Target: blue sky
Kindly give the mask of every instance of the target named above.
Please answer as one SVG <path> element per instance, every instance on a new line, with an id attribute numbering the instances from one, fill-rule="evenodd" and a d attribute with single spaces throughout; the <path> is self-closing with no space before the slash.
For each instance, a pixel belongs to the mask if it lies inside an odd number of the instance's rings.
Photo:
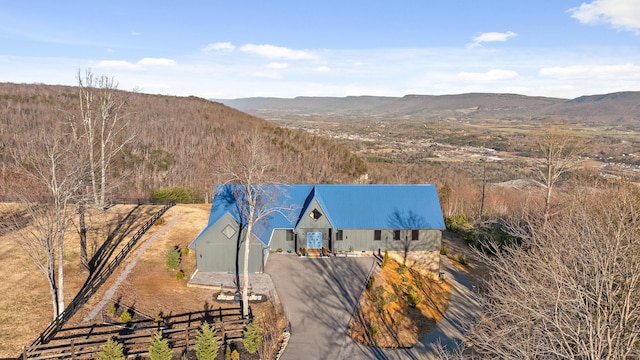
<path id="1" fill-rule="evenodd" d="M 457 94 L 471 92 L 513 93 L 566 98 L 620 91 L 640 91 L 640 0 L 367 0 L 296 0 L 120 1 L 63 1 L 3 1 L 0 10 L 0 82 L 76 85 L 77 70 L 91 69 L 94 73 L 113 76 L 123 90 L 136 90 L 146 93 L 212 98 L 376 95 L 385 96 Z"/>

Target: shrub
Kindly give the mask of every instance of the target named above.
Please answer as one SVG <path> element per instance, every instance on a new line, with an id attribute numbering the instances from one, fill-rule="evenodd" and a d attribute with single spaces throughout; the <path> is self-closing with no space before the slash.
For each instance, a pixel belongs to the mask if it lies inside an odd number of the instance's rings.
<path id="1" fill-rule="evenodd" d="M 448 251 L 448 247 L 445 244 L 441 244 L 440 253 L 442 255 L 447 255 Z"/>
<path id="2" fill-rule="evenodd" d="M 464 213 L 453 216 L 444 218 L 446 228 L 450 230 L 455 231 L 459 228 L 463 227 L 467 227 L 469 226 L 466 215 Z"/>
<path id="3" fill-rule="evenodd" d="M 459 255 L 453 256 L 453 260 L 461 264 L 462 265 L 468 265 L 468 260 L 466 257 L 466 255 L 462 254 L 463 255 Z"/>
<path id="4" fill-rule="evenodd" d="M 126 310 L 122 312 L 120 316 L 120 322 L 125 323 L 127 323 L 131 321 L 132 320 L 132 316 L 130 312 L 127 310 Z"/>
<path id="5" fill-rule="evenodd" d="M 123 345 L 117 342 L 110 338 L 102 347 L 98 353 L 96 357 L 97 360 L 125 360 L 125 357 L 123 353 Z"/>
<path id="6" fill-rule="evenodd" d="M 389 258 L 388 254 L 388 250 L 386 248 L 384 254 L 383 259 L 381 264 L 381 268 L 383 268 L 387 265 Z"/>
<path id="7" fill-rule="evenodd" d="M 196 356 L 197 360 L 214 360 L 217 356 L 219 348 L 218 341 L 217 330 L 205 323 L 201 326 L 201 330 L 198 331 L 195 348 Z"/>
<path id="8" fill-rule="evenodd" d="M 231 360 L 231 346 L 229 345 L 227 345 L 225 351 L 225 360 Z"/>
<path id="9" fill-rule="evenodd" d="M 411 289 L 405 294 L 405 299 L 410 307 L 415 308 L 423 301 L 423 296 L 418 292 L 413 289 Z"/>
<path id="10" fill-rule="evenodd" d="M 167 188 L 161 188 L 154 191 L 151 196 L 151 200 L 154 202 L 163 202 L 174 201 L 178 203 L 188 204 L 201 202 L 197 192 L 194 187 L 169 187 Z"/>
<path id="11" fill-rule="evenodd" d="M 277 248 L 276 252 L 278 253 L 282 253 L 283 251 L 283 249 L 281 248 Z"/>
<path id="12" fill-rule="evenodd" d="M 154 223 L 154 226 L 161 226 L 165 224 L 166 222 L 166 220 L 162 217 L 158 218 Z"/>
<path id="13" fill-rule="evenodd" d="M 376 324 L 371 324 L 369 327 L 369 335 L 373 337 L 374 336 L 378 334 L 378 328 Z"/>
<path id="14" fill-rule="evenodd" d="M 401 275 L 404 274 L 407 268 L 406 265 L 403 265 L 399 266 L 396 270 L 397 273 Z"/>
<path id="15" fill-rule="evenodd" d="M 366 289 L 367 291 L 371 291 L 372 288 L 375 281 L 375 276 L 373 275 L 371 275 L 368 280 L 366 285 Z"/>
<path id="16" fill-rule="evenodd" d="M 110 302 L 107 307 L 106 311 L 108 315 L 113 316 L 115 315 L 117 310 L 116 305 L 114 302 Z"/>
<path id="17" fill-rule="evenodd" d="M 150 360 L 172 360 L 172 352 L 169 347 L 168 340 L 164 339 L 161 332 L 157 332 L 153 337 L 149 349 L 149 356 Z"/>
<path id="18" fill-rule="evenodd" d="M 181 280 L 184 279 L 185 275 L 184 271 L 181 268 L 180 270 L 176 272 L 176 278 L 177 280 Z"/>
<path id="19" fill-rule="evenodd" d="M 234 349 L 231 354 L 231 360 L 239 360 L 240 358 L 240 356 L 238 351 Z"/>
<path id="20" fill-rule="evenodd" d="M 252 322 L 248 324 L 243 332 L 243 339 L 242 339 L 244 347 L 251 355 L 257 352 L 262 344 L 263 338 L 263 330 L 256 322 Z"/>
<path id="21" fill-rule="evenodd" d="M 188 249 L 190 248 L 186 247 L 181 250 L 181 254 L 182 256 L 186 256 L 188 255 L 190 250 Z"/>
<path id="22" fill-rule="evenodd" d="M 176 270 L 179 268 L 180 262 L 180 253 L 177 247 L 171 247 L 166 251 L 165 256 L 165 263 L 167 268 L 169 269 Z"/>

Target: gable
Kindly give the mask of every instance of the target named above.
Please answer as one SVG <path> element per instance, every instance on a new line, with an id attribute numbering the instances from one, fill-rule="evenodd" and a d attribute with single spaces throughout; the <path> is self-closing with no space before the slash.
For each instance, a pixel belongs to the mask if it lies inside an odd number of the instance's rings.
<path id="1" fill-rule="evenodd" d="M 324 208 L 320 204 L 317 199 L 314 198 L 308 205 L 300 218 L 298 223 L 295 228 L 296 230 L 300 228 L 329 228 L 334 227 L 331 222 L 330 218 Z"/>

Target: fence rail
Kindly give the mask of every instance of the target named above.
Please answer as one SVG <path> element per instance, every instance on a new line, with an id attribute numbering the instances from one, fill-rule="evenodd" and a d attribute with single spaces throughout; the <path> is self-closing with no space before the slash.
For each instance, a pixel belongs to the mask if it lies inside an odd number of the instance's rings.
<path id="1" fill-rule="evenodd" d="M 176 204 L 172 201 L 165 205 L 162 209 L 153 215 L 135 234 L 127 243 L 124 247 L 108 265 L 97 273 L 91 275 L 83 287 L 60 315 L 55 319 L 49 325 L 31 345 L 31 347 L 48 343 L 64 325 L 86 302 L 108 279 L 146 232 L 168 209 Z"/>
<path id="2" fill-rule="evenodd" d="M 130 356 L 147 354 L 153 337 L 158 331 L 162 332 L 163 338 L 167 339 L 171 349 L 180 349 L 185 352 L 194 349 L 198 333 L 204 323 L 216 329 L 219 340 L 219 345 L 242 338 L 244 328 L 251 319 L 243 319 L 241 308 L 221 308 L 196 312 L 180 314 L 162 318 L 162 321 L 156 322 L 148 319 L 132 322 L 125 324 L 97 325 L 71 329 L 75 331 L 80 330 L 74 337 L 64 337 L 64 340 L 58 339 L 49 343 L 24 347 L 20 359 L 24 360 L 29 359 L 37 360 L 52 359 L 93 359 L 105 343 L 110 339 L 122 344 L 126 355 Z M 231 320 L 220 320 L 231 316 L 236 318 Z M 94 331 L 95 327 L 101 330 Z"/>

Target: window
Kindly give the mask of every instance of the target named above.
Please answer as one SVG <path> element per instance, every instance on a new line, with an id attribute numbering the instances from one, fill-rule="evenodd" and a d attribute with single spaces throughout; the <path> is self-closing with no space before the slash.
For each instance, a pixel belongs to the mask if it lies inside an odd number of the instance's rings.
<path id="1" fill-rule="evenodd" d="M 394 230 L 393 237 L 394 240 L 400 240 L 400 230 Z"/>
<path id="2" fill-rule="evenodd" d="M 309 214 L 311 218 L 315 221 L 317 221 L 321 216 L 322 218 L 322 213 L 316 209 L 315 209 Z"/>
<path id="3" fill-rule="evenodd" d="M 289 241 L 293 241 L 294 239 L 294 235 L 293 230 L 286 230 L 286 240 Z"/>
<path id="4" fill-rule="evenodd" d="M 374 230 L 374 240 L 378 240 L 378 241 L 382 239 L 381 232 L 381 230 Z"/>
<path id="5" fill-rule="evenodd" d="M 336 241 L 342 241 L 343 239 L 343 230 L 337 230 L 336 235 Z"/>
<path id="6" fill-rule="evenodd" d="M 413 230 L 412 231 L 412 240 L 415 241 L 419 240 L 419 230 L 415 229 Z"/>
<path id="7" fill-rule="evenodd" d="M 231 225 L 227 225 L 222 231 L 222 232 L 227 238 L 231 239 L 234 235 L 236 232 L 236 231 Z"/>

